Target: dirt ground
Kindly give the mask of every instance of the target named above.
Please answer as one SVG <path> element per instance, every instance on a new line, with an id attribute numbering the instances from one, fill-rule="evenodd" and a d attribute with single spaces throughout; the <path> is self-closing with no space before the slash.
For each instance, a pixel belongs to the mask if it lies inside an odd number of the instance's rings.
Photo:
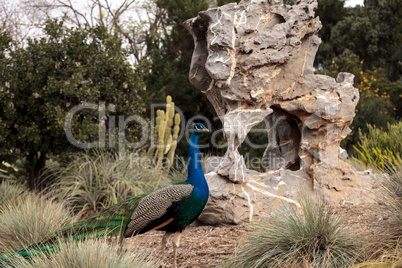
<path id="1" fill-rule="evenodd" d="M 178 253 L 178 267 L 182 268 L 199 267 L 213 267 L 228 258 L 231 254 L 236 252 L 240 243 L 241 238 L 247 231 L 249 223 L 239 225 L 205 226 L 198 226 L 192 225 L 186 228 L 182 233 L 180 247 Z M 387 220 L 382 217 L 371 209 L 374 205 L 347 205 L 343 206 L 339 206 L 335 208 L 335 213 L 341 213 L 346 215 L 347 225 L 362 239 L 370 243 L 377 241 L 384 234 L 380 224 Z M 141 248 L 146 248 L 158 256 L 160 256 L 161 242 L 164 232 L 157 231 L 153 231 L 134 238 Z M 161 256 L 163 259 L 163 267 L 173 267 L 172 260 L 174 254 L 171 246 L 166 252 L 166 256 Z"/>

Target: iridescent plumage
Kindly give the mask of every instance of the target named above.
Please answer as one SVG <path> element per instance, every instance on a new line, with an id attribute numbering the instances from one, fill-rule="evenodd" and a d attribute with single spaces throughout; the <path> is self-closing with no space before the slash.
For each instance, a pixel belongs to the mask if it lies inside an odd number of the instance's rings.
<path id="1" fill-rule="evenodd" d="M 57 245 L 60 238 L 84 239 L 108 235 L 117 236 L 121 238 L 126 237 L 130 237 L 136 234 L 144 233 L 150 230 L 165 230 L 166 234 L 163 240 L 162 250 L 164 250 L 168 238 L 172 233 L 176 233 L 173 239 L 174 253 L 174 262 L 176 266 L 176 256 L 180 238 L 180 232 L 197 218 L 204 208 L 209 196 L 209 189 L 202 170 L 200 160 L 200 154 L 198 146 L 198 138 L 200 133 L 209 131 L 200 123 L 195 124 L 193 123 L 188 126 L 191 135 L 188 150 L 188 177 L 186 181 L 181 183 L 170 185 L 146 194 L 134 197 L 126 201 L 103 210 L 89 217 L 83 219 L 71 225 L 65 227 L 49 235 L 39 242 L 31 245 L 17 252 L 20 255 L 28 258 L 37 251 L 52 252 L 56 250 L 54 245 Z M 0 267 L 1 261 L 11 257 L 12 254 L 0 256 Z"/>

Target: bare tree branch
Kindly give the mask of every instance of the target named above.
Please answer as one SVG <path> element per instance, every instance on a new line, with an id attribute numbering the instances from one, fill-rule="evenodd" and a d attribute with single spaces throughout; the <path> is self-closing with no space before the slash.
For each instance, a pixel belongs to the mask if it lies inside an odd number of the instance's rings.
<path id="1" fill-rule="evenodd" d="M 14 1 L 0 0 L 0 29 L 8 31 L 11 35 L 20 45 L 24 45 L 26 39 L 36 33 L 39 33 L 46 17 L 44 17 L 42 13 L 36 10 L 29 10 L 25 4 L 25 0 Z"/>
<path id="2" fill-rule="evenodd" d="M 0 0 L 0 29 L 8 29 L 22 40 L 34 34 L 34 28 L 38 31 L 42 29 L 47 18 L 56 18 L 66 15 L 66 22 L 79 27 L 83 27 L 87 24 L 93 27 L 97 25 L 101 25 L 105 27 L 113 34 L 119 35 L 134 57 L 135 62 L 139 62 L 143 57 L 147 57 L 149 53 L 146 41 L 148 36 L 152 36 L 156 40 L 161 39 L 169 30 L 164 27 L 167 15 L 165 10 L 158 8 L 154 0 L 145 0 L 138 2 L 140 0 L 86 0 L 79 2 L 81 0 L 18 0 L 21 4 L 21 8 L 20 12 L 14 12 L 15 7 L 6 6 L 7 0 Z"/>
<path id="3" fill-rule="evenodd" d="M 97 2 L 99 15 L 99 20 L 101 25 L 104 26 L 105 26 L 104 22 L 103 21 L 102 6 L 99 0 L 95 1 Z"/>

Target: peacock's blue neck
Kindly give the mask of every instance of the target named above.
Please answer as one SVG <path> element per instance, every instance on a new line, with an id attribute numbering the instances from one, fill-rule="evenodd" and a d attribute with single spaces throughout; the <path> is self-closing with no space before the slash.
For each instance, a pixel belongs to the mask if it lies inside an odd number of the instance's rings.
<path id="1" fill-rule="evenodd" d="M 200 195 L 208 197 L 209 193 L 209 189 L 202 169 L 199 148 L 199 134 L 194 132 L 191 135 L 189 144 L 188 149 L 187 165 L 188 173 L 187 182 L 191 184 L 195 187 L 197 191 Z"/>

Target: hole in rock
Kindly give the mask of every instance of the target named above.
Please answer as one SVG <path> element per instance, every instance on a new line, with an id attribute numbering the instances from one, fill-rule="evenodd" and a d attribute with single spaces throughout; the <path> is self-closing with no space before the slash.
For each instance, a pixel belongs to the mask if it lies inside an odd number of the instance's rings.
<path id="1" fill-rule="evenodd" d="M 248 134 L 246 138 L 239 148 L 239 153 L 243 156 L 246 165 L 248 169 L 255 170 L 260 172 L 264 172 L 263 158 L 264 152 L 268 144 L 268 140 L 267 131 L 264 122 L 262 122 L 252 128 Z"/>
<path id="2" fill-rule="evenodd" d="M 299 119 L 287 112 L 276 106 L 271 106 L 274 112 L 264 119 L 268 137 L 268 143 L 262 158 L 263 166 L 266 171 L 271 170 L 276 170 L 282 168 L 293 170 L 297 170 L 300 169 L 300 159 L 299 154 L 301 135 L 299 128 Z"/>
<path id="3" fill-rule="evenodd" d="M 293 0 L 285 0 L 283 1 L 284 5 L 294 5 L 295 3 L 295 1 Z"/>
<path id="4" fill-rule="evenodd" d="M 279 14 L 275 14 L 275 20 L 276 20 L 278 24 L 284 23 L 286 22 L 285 18 L 281 15 Z"/>

